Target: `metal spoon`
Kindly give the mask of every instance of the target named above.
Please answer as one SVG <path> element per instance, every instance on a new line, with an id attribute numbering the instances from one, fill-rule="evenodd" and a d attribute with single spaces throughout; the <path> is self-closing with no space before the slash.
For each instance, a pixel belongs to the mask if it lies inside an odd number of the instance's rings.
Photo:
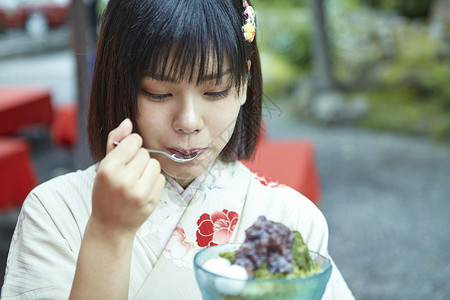
<path id="1" fill-rule="evenodd" d="M 158 153 L 162 154 L 166 156 L 172 160 L 176 162 L 183 163 L 191 161 L 197 157 L 198 156 L 198 152 L 188 154 L 184 154 L 179 152 L 177 152 L 173 154 L 172 155 L 162 151 L 149 149 L 144 149 L 151 153 Z M 117 146 L 119 143 L 120 142 L 114 141 L 113 144 Z"/>

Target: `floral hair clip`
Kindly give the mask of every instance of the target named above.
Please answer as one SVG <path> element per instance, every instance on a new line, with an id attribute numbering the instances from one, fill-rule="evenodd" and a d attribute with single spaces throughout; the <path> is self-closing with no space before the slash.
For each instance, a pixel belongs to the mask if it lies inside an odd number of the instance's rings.
<path id="1" fill-rule="evenodd" d="M 248 0 L 243 0 L 244 15 L 245 19 L 244 24 L 242 27 L 243 34 L 246 41 L 250 43 L 253 41 L 256 33 L 256 26 L 255 17 L 256 13 L 252 6 L 251 7 L 247 1 Z"/>

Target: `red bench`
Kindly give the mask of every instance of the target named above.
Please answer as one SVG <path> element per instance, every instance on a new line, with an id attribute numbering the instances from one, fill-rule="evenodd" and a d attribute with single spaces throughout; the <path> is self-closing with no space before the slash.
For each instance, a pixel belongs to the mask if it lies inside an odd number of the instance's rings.
<path id="1" fill-rule="evenodd" d="M 24 140 L 16 138 L 6 138 L 0 137 L 0 211 L 4 211 L 16 207 L 20 207 L 31 189 L 35 187 L 37 183 L 35 172 L 30 155 L 28 142 Z"/>
<path id="2" fill-rule="evenodd" d="M 321 195 L 319 176 L 315 158 L 315 151 L 313 143 L 307 140 L 272 140 L 263 137 L 258 146 L 256 154 L 252 161 L 242 161 L 249 169 L 266 178 L 291 187 L 303 194 L 319 207 Z"/>
<path id="3" fill-rule="evenodd" d="M 52 121 L 53 113 L 51 101 L 51 93 L 49 89 L 44 87 L 30 86 L 0 86 L 0 135 L 4 136 L 9 135 L 13 135 L 22 130 L 35 125 L 42 125 L 50 127 Z M 3 211 L 12 208 L 21 206 L 28 193 L 36 186 L 37 180 L 30 153 L 30 148 L 28 142 L 19 138 L 5 137 L 0 137 L 0 210 Z"/>
<path id="4" fill-rule="evenodd" d="M 76 103 L 71 103 L 55 109 L 51 132 L 53 142 L 59 145 L 66 146 L 70 147 L 75 145 L 78 139 L 78 107 Z"/>
<path id="5" fill-rule="evenodd" d="M 42 124 L 49 126 L 51 125 L 53 112 L 51 102 L 51 94 L 48 88 L 22 86 L 12 87 L 0 86 L 0 135 L 7 135 L 14 134 L 18 131 L 31 125 Z"/>

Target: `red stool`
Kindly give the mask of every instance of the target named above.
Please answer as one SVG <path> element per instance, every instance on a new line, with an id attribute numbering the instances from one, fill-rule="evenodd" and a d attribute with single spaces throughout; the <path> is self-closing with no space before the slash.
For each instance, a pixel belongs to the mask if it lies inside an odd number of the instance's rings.
<path id="1" fill-rule="evenodd" d="M 72 104 L 69 104 L 56 109 L 55 108 L 52 126 L 52 140 L 57 144 L 65 146 L 71 146 L 75 145 L 78 139 L 78 107 L 76 103 Z"/>
<path id="2" fill-rule="evenodd" d="M 52 116 L 51 93 L 48 88 L 24 86 L 0 86 L 0 135 L 11 135 L 22 129 L 39 124 L 50 125 L 52 121 Z"/>
<path id="3" fill-rule="evenodd" d="M 315 149 L 313 143 L 307 140 L 272 140 L 265 138 L 259 142 L 255 156 L 251 161 L 242 161 L 249 169 L 258 174 L 282 184 L 292 187 L 307 197 L 318 206 L 320 202 L 321 193 L 320 188 L 320 181 L 314 153 Z"/>
<path id="4" fill-rule="evenodd" d="M 28 194 L 37 184 L 37 180 L 31 158 L 29 152 L 29 145 L 27 141 L 16 138 L 0 138 L 0 211 L 4 211 L 11 208 L 20 207 Z"/>

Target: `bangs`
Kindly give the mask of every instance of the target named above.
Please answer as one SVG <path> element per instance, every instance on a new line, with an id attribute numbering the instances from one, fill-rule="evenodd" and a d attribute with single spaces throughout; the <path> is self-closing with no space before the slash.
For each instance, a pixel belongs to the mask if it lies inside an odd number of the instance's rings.
<path id="1" fill-rule="evenodd" d="M 136 57 L 141 57 L 139 75 L 141 79 L 145 76 L 149 76 L 159 80 L 175 82 L 187 81 L 199 84 L 205 81 L 214 80 L 219 83 L 225 73 L 230 73 L 233 86 L 241 86 L 246 79 L 247 71 L 247 63 L 250 59 L 250 52 L 242 37 L 241 26 L 230 26 L 230 24 L 237 24 L 236 18 L 243 18 L 239 1 L 234 1 L 239 5 L 231 7 L 223 0 L 159 0 L 157 5 L 150 4 L 155 8 L 144 11 L 142 15 L 138 17 L 142 22 L 138 31 L 140 36 L 138 41 Z M 150 3 L 155 0 L 145 2 Z"/>

